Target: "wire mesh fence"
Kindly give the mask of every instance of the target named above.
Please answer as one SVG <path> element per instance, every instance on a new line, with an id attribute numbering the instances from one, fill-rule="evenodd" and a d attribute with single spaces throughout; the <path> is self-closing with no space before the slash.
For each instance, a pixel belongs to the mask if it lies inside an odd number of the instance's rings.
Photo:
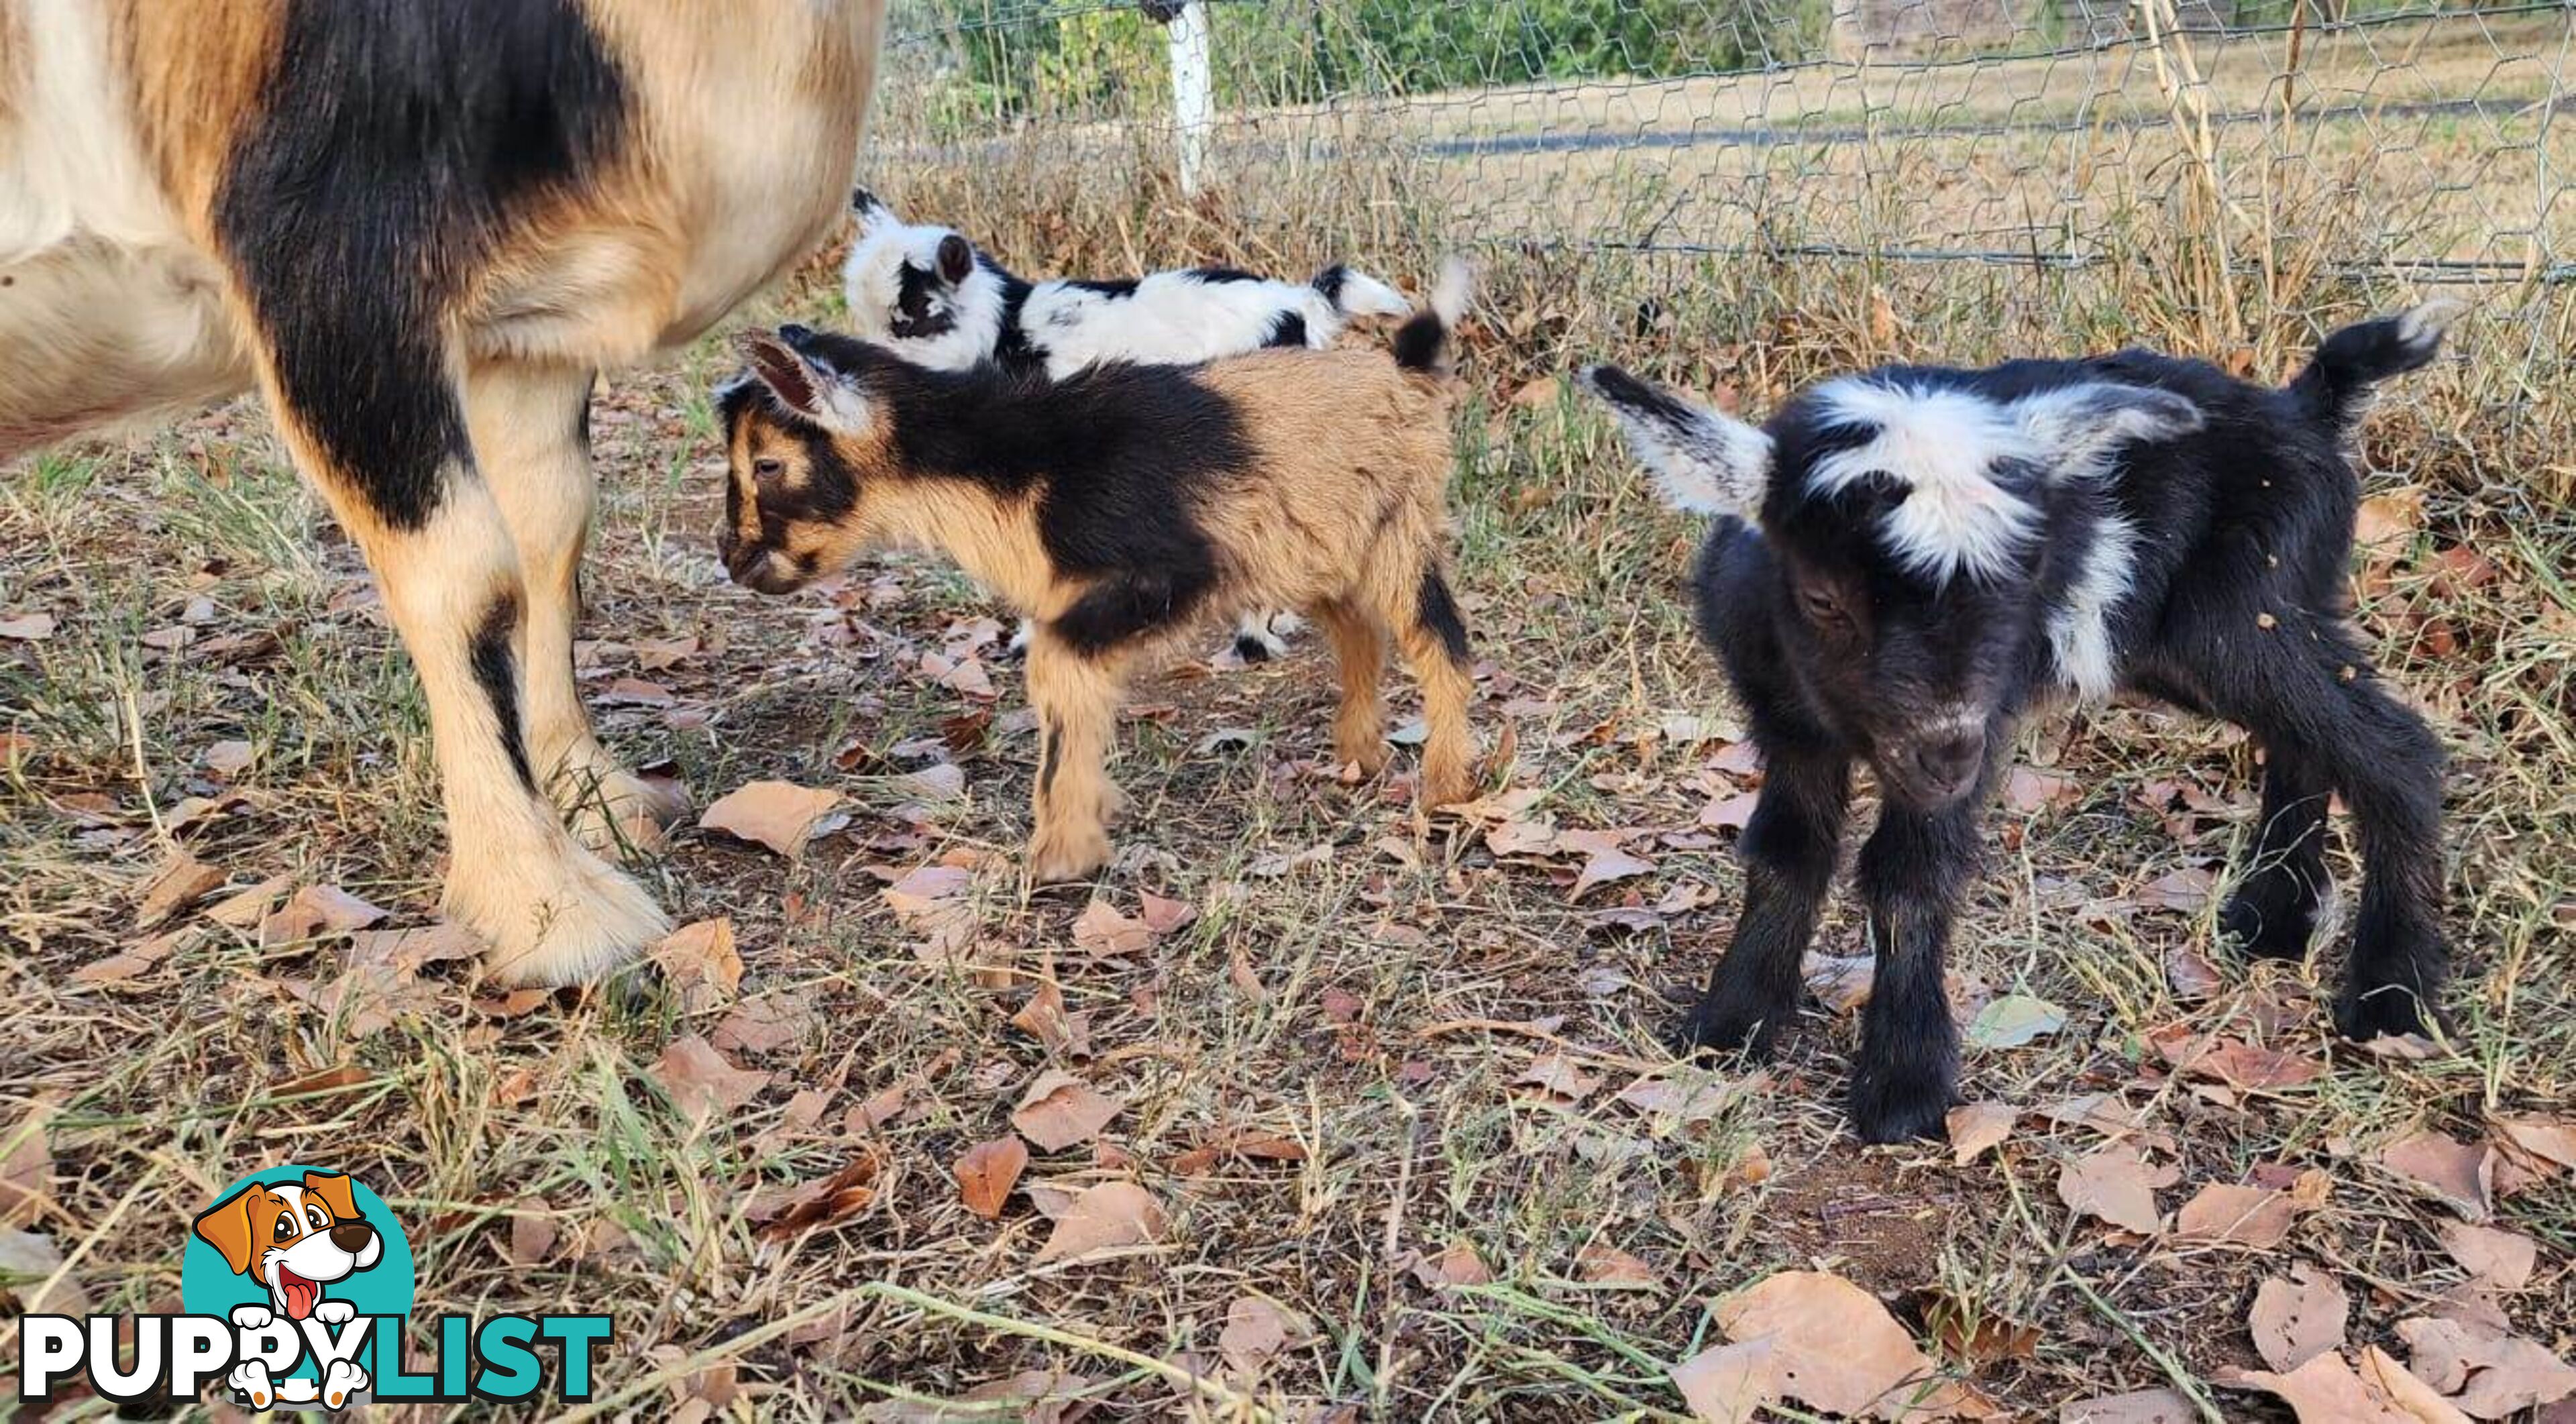
<path id="1" fill-rule="evenodd" d="M 898 2 L 871 180 L 1034 272 L 1219 259 L 1275 267 L 1357 256 L 1414 276 L 1444 247 L 1485 250 L 1518 300 L 1494 303 L 1532 371 L 1582 348 L 1662 355 L 1708 383 L 1745 384 L 1742 347 L 1760 347 L 1756 386 L 1837 358 L 1944 357 L 2158 340 L 2255 369 L 2278 363 L 2353 309 L 2439 288 L 2480 301 L 2489 361 L 2475 391 L 2511 448 L 2564 436 L 2576 269 L 2576 114 L 2568 111 L 2576 9 L 2565 3 L 2446 6 L 2415 0 L 1212 0 L 1192 0 L 1174 44 L 1174 3 L 1033 5 L 1004 0 Z"/>

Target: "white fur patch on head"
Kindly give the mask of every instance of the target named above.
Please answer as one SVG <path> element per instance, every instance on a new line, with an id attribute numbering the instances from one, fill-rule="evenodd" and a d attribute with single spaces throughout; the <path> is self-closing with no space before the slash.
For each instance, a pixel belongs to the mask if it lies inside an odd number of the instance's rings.
<path id="1" fill-rule="evenodd" d="M 885 346 L 913 364 L 934 369 L 963 370 L 991 357 L 1000 344 L 1004 298 L 1004 278 L 980 260 L 956 288 L 943 289 L 935 299 L 939 310 L 955 320 L 950 329 L 932 336 L 897 336 L 906 266 L 916 274 L 936 274 L 941 242 L 958 234 L 946 226 L 905 223 L 879 204 L 849 252 L 842 269 L 844 295 L 853 334 Z"/>
<path id="2" fill-rule="evenodd" d="M 2040 512 L 2027 498 L 1997 482 L 1995 468 L 2004 461 L 2035 463 L 2041 452 L 2009 409 L 1969 392 L 1925 386 L 1899 386 L 1857 376 L 1835 380 L 1816 392 L 1821 418 L 1828 423 L 1870 427 L 1869 440 L 1814 460 L 1806 479 L 1811 493 L 1830 494 L 1876 473 L 1902 484 L 1910 493 L 1885 516 L 1882 531 L 1889 552 L 1916 572 L 1939 581 L 1961 573 L 1989 579 L 2012 571 L 2039 530 Z"/>
<path id="3" fill-rule="evenodd" d="M 1606 403 L 1618 418 L 1632 453 L 1648 470 L 1666 503 L 1684 512 L 1752 519 L 1757 515 L 1769 483 L 1774 452 L 1773 440 L 1762 430 L 1675 395 L 1612 365 L 1586 366 L 1577 376 L 1581 385 Z"/>

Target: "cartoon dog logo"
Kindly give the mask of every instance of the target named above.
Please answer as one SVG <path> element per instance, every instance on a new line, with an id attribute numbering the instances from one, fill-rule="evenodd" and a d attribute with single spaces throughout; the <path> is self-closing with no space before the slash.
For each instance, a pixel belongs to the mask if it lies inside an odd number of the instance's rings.
<path id="1" fill-rule="evenodd" d="M 231 1272 L 265 1287 L 273 1308 L 242 1304 L 231 1311 L 233 1324 L 248 1331 L 266 1328 L 278 1316 L 297 1323 L 312 1318 L 336 1329 L 357 1314 L 350 1302 L 325 1299 L 325 1287 L 375 1266 L 383 1256 L 383 1238 L 355 1204 L 351 1178 L 343 1174 L 307 1171 L 300 1182 L 250 1183 L 195 1218 L 194 1233 L 219 1251 Z M 265 1408 L 288 1393 L 303 1394 L 314 1382 L 297 1379 L 272 1382 L 265 1366 L 254 1360 L 236 1367 L 229 1382 L 256 1408 Z M 336 1409 L 371 1384 L 365 1371 L 350 1361 L 333 1361 L 314 1394 Z"/>

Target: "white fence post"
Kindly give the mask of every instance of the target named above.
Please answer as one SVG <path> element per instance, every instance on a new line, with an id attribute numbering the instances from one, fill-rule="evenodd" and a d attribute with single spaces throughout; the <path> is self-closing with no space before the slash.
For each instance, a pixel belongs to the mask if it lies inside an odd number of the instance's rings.
<path id="1" fill-rule="evenodd" d="M 1196 197 L 1203 184 L 1207 137 L 1213 125 L 1213 88 L 1210 67 L 1209 22 L 1205 0 L 1183 0 L 1166 24 L 1171 59 L 1174 110 L 1173 115 L 1179 182 L 1184 196 Z"/>

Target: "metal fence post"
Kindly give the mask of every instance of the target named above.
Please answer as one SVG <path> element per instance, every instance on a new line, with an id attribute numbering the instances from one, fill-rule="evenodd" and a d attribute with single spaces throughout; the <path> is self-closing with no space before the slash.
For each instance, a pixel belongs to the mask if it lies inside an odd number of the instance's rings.
<path id="1" fill-rule="evenodd" d="M 1204 181 L 1207 136 L 1213 124 L 1213 88 L 1210 67 L 1209 21 L 1205 0 L 1186 0 L 1172 8 L 1165 26 L 1170 49 L 1173 93 L 1173 118 L 1179 182 L 1183 195 L 1196 197 Z"/>

